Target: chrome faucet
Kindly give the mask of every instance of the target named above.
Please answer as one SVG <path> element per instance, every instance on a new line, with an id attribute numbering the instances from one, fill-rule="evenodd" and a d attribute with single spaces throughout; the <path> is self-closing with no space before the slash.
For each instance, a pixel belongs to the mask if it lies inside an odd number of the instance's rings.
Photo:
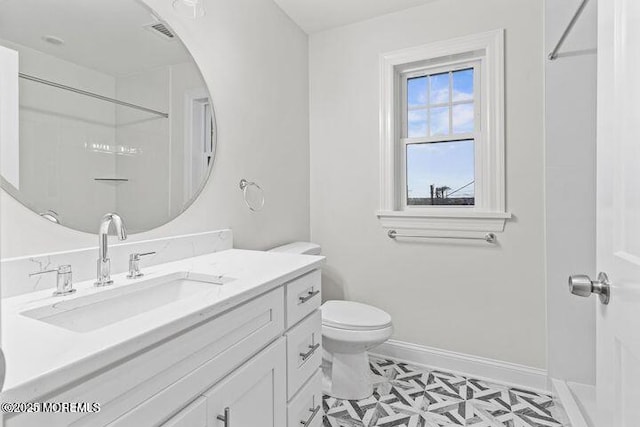
<path id="1" fill-rule="evenodd" d="M 99 231 L 99 257 L 97 261 L 97 279 L 94 285 L 98 287 L 105 286 L 112 284 L 113 282 L 110 277 L 110 259 L 108 256 L 108 235 L 112 224 L 114 226 L 116 234 L 119 240 L 126 240 L 127 236 L 126 228 L 121 217 L 115 213 L 109 213 L 104 215 L 101 221 Z"/>

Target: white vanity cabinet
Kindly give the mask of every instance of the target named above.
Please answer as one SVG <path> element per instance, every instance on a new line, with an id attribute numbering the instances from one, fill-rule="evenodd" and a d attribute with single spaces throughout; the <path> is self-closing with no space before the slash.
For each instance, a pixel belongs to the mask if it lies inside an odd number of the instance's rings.
<path id="1" fill-rule="evenodd" d="M 319 427 L 322 423 L 322 385 L 320 369 L 322 358 L 322 324 L 320 308 L 321 300 L 320 290 L 321 280 L 321 274 L 319 270 L 315 270 L 288 283 L 285 289 L 287 316 L 286 322 L 288 330 L 285 334 L 287 345 L 286 351 L 287 375 L 287 423 L 281 425 L 291 427 Z"/>
<path id="2" fill-rule="evenodd" d="M 285 350 L 286 344 L 284 338 L 280 339 L 246 363 L 164 423 L 161 427 L 191 427 L 246 426 L 277 427 L 286 426 L 286 379 Z"/>
<path id="3" fill-rule="evenodd" d="M 200 396 L 193 402 L 183 409 L 162 425 L 162 427 L 207 427 L 207 401 L 204 396 Z"/>
<path id="4" fill-rule="evenodd" d="M 318 379 L 321 357 L 320 272 L 313 270 L 261 295 L 240 303 L 231 304 L 220 314 L 203 320 L 115 364 L 103 367 L 79 382 L 75 382 L 42 399 L 54 402 L 99 402 L 102 408 L 98 413 L 11 414 L 4 417 L 6 427 L 23 426 L 81 426 L 142 427 L 146 426 L 185 427 L 283 427 L 315 426 L 323 414 L 313 410 L 321 403 L 321 383 Z"/>
<path id="5" fill-rule="evenodd" d="M 323 415 L 322 406 L 322 372 L 318 370 L 289 403 L 288 408 L 288 427 L 321 427 Z"/>
<path id="6" fill-rule="evenodd" d="M 208 391 L 204 393 L 207 404 L 207 426 L 244 427 L 256 426 L 265 427 L 281 427 L 286 425 L 286 388 L 285 339 L 281 338 L 250 361 L 235 371 L 231 375 Z"/>
<path id="7" fill-rule="evenodd" d="M 321 334 L 321 314 L 319 310 L 315 311 L 286 333 L 287 345 L 287 381 L 288 399 L 292 399 L 300 389 L 318 369 L 321 364 L 322 353 L 321 348 L 322 339 Z"/>
<path id="8" fill-rule="evenodd" d="M 322 422 L 322 386 L 320 369 L 321 353 L 320 272 L 316 270 L 291 281 L 285 285 L 285 307 L 289 328 L 284 335 L 209 390 L 196 400 L 199 406 L 195 410 L 192 404 L 178 414 L 181 420 L 197 411 L 192 422 L 194 426 L 221 427 L 319 427 Z M 162 427 L 181 426 L 173 417 Z"/>

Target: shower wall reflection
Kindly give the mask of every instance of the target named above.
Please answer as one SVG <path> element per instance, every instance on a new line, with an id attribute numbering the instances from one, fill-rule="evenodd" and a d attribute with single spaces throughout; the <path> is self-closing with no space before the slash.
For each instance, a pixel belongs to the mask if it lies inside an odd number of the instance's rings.
<path id="1" fill-rule="evenodd" d="M 159 226 L 181 213 L 199 191 L 208 176 L 214 153 L 214 127 L 209 95 L 198 68 L 188 52 L 166 24 L 162 24 L 162 32 L 154 32 L 147 24 L 155 19 L 146 8 L 134 0 L 105 0 L 85 18 L 97 25 L 89 27 L 73 20 L 73 14 L 61 15 L 59 20 L 49 24 L 46 30 L 57 33 L 54 40 L 24 31 L 17 31 L 14 25 L 5 26 L 5 19 L 12 14 L 19 21 L 19 11 L 25 8 L 73 8 L 76 1 L 10 0 L 0 5 L 0 45 L 19 52 L 19 141 L 18 178 L 3 180 L 3 188 L 36 213 L 52 212 L 62 225 L 93 233 L 104 212 L 116 211 L 126 218 L 130 231 L 135 233 Z M 96 49 L 92 56 L 87 56 L 81 45 L 93 37 Z M 130 33 L 128 37 L 119 37 L 116 32 Z M 128 21 L 123 29 L 122 15 Z M 122 106 L 109 98 L 127 104 Z"/>

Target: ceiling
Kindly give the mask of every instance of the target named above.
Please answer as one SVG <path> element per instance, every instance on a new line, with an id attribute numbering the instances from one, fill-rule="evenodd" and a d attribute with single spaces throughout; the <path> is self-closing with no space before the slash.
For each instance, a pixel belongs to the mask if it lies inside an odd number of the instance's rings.
<path id="1" fill-rule="evenodd" d="M 126 75 L 147 69 L 189 61 L 191 57 L 180 41 L 167 41 L 142 27 L 157 21 L 151 12 L 135 0 L 90 1 L 86 0 L 0 0 L 0 38 L 47 53 L 65 60 L 115 76 Z M 427 3 L 435 0 L 274 0 L 305 32 L 310 33 L 367 19 Z M 50 35 L 63 39 L 65 44 L 58 46 L 43 41 L 43 37 Z"/>
<path id="2" fill-rule="evenodd" d="M 304 31 L 310 34 L 315 32 L 364 20 L 428 3 L 435 0 L 274 0 Z"/>
<path id="3" fill-rule="evenodd" d="M 115 76 L 128 74 L 161 66 L 187 62 L 192 58 L 179 40 L 167 41 L 142 26 L 156 22 L 150 11 L 135 0 L 117 0 L 99 1 L 77 0 L 1 0 L 0 5 L 0 38 L 40 51 L 71 62 Z M 43 37 L 49 35 L 64 39 L 64 44 L 57 46 L 44 41 Z"/>

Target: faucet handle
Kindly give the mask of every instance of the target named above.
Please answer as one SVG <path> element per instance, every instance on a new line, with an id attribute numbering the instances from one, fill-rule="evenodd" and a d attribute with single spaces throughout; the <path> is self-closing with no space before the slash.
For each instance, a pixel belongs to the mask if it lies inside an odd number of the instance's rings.
<path id="1" fill-rule="evenodd" d="M 53 272 L 57 273 L 57 284 L 56 291 L 52 294 L 55 296 L 61 296 L 71 294 L 77 290 L 73 288 L 72 277 L 72 270 L 71 265 L 62 265 L 58 267 L 53 269 L 36 272 L 29 274 L 29 277 Z"/>
<path id="2" fill-rule="evenodd" d="M 154 255 L 157 253 L 153 250 L 152 252 L 140 253 L 134 253 L 130 254 L 129 259 L 129 273 L 126 277 L 130 279 L 135 279 L 143 276 L 144 275 L 140 270 L 139 262 L 143 256 L 144 257 Z"/>
<path id="3" fill-rule="evenodd" d="M 40 271 L 38 272 L 30 273 L 29 276 L 30 277 L 43 274 L 55 272 L 61 274 L 71 273 L 71 265 L 62 265 L 58 267 L 53 269 L 52 269 Z"/>

